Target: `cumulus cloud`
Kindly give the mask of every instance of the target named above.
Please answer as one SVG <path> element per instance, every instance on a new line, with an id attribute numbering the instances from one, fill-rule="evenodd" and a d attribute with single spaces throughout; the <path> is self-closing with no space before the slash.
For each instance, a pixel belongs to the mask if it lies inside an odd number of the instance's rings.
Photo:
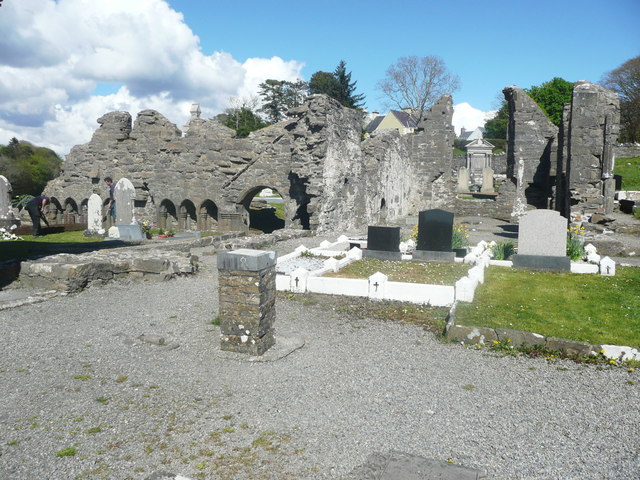
<path id="1" fill-rule="evenodd" d="M 454 127 L 457 135 L 459 135 L 462 127 L 463 127 L 467 130 L 473 130 L 478 127 L 482 127 L 487 120 L 492 118 L 496 115 L 497 110 L 486 111 L 486 112 L 473 107 L 468 103 L 464 102 L 454 106 L 454 111 L 452 121 Z"/>
<path id="2" fill-rule="evenodd" d="M 165 0 L 114 0 L 94 2 L 83 0 L 19 0 L 4 4 L 0 17 L 0 110 L 0 143 L 6 143 L 13 136 L 52 148 L 65 155 L 73 145 L 88 141 L 97 124 L 94 120 L 110 110 L 128 110 L 134 115 L 140 110 L 151 108 L 156 109 L 179 126 L 187 119 L 190 103 L 200 103 L 204 114 L 215 114 L 227 107 L 230 98 L 257 94 L 258 84 L 269 78 L 292 80 L 299 78 L 303 64 L 294 60 L 286 61 L 278 57 L 248 59 L 243 63 L 236 61 L 230 53 L 218 51 L 206 55 L 202 50 L 199 39 L 184 22 L 183 14 L 173 10 Z M 106 82 L 123 85 L 117 92 L 109 95 L 95 95 L 96 87 Z"/>

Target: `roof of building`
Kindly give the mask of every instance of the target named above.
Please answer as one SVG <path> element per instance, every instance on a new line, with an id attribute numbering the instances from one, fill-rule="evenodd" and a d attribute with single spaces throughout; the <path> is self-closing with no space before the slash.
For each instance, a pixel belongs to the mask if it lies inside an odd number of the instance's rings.
<path id="1" fill-rule="evenodd" d="M 405 112 L 401 111 L 394 110 L 390 110 L 390 113 L 393 113 L 400 122 L 405 128 L 417 128 L 417 123 L 412 116 Z"/>
<path id="2" fill-rule="evenodd" d="M 385 117 L 384 115 L 379 115 L 370 122 L 365 128 L 365 132 L 370 133 L 376 130 L 376 129 Z"/>

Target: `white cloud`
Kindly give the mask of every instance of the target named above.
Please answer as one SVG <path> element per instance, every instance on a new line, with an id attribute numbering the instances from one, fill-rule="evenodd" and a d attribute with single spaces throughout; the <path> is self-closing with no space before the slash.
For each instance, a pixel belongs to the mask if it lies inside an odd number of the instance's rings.
<path id="1" fill-rule="evenodd" d="M 459 135 L 462 127 L 463 127 L 467 130 L 473 130 L 478 127 L 482 127 L 487 120 L 493 118 L 497 112 L 497 110 L 486 111 L 486 112 L 473 107 L 468 103 L 464 102 L 454 106 L 454 111 L 452 121 L 454 127 L 457 135 Z"/>
<path id="2" fill-rule="evenodd" d="M 48 146 L 65 155 L 74 144 L 87 142 L 97 126 L 96 119 L 111 110 L 128 110 L 134 117 L 140 110 L 151 108 L 156 109 L 180 127 L 187 117 L 190 103 L 200 103 L 204 115 L 212 115 L 226 108 L 231 97 L 256 95 L 258 84 L 269 78 L 292 80 L 299 78 L 303 64 L 294 60 L 251 58 L 240 64 L 230 53 L 219 51 L 207 55 L 202 52 L 199 39 L 184 22 L 182 14 L 172 10 L 165 0 L 115 0 L 92 2 L 84 0 L 22 0 L 4 3 L 0 17 L 0 119 L 0 143 L 6 143 L 13 136 L 44 146 Z M 92 94 L 99 83 L 110 82 L 123 85 L 114 95 L 98 96 Z"/>

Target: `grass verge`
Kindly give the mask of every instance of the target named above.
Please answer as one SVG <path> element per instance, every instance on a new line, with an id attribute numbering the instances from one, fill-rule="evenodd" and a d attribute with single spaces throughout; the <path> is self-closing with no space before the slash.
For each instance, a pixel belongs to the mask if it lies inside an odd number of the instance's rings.
<path id="1" fill-rule="evenodd" d="M 616 159 L 614 173 L 622 177 L 622 190 L 640 190 L 640 157 L 636 157 L 632 158 L 626 158 Z"/>
<path id="2" fill-rule="evenodd" d="M 103 239 L 94 237 L 85 237 L 83 231 L 71 231 L 46 235 L 41 237 L 35 238 L 30 235 L 25 235 L 21 236 L 23 240 L 0 241 L 0 261 L 13 260 L 15 259 L 20 260 L 29 258 L 31 250 L 40 246 L 49 246 L 55 249 L 55 244 L 85 243 L 90 242 L 99 242 Z"/>
<path id="3" fill-rule="evenodd" d="M 617 267 L 615 277 L 595 275 L 550 273 L 491 267 L 485 272 L 485 283 L 477 288 L 474 303 L 459 303 L 456 313 L 457 323 L 464 325 L 483 326 L 493 328 L 505 328 L 533 332 L 544 335 L 588 342 L 594 344 L 606 344 L 623 345 L 640 348 L 640 268 Z"/>
<path id="4" fill-rule="evenodd" d="M 389 261 L 370 258 L 365 258 L 352 263 L 343 268 L 338 272 L 326 274 L 325 276 L 341 278 L 367 278 L 377 272 L 387 275 L 389 281 L 413 283 L 420 283 L 440 285 L 454 285 L 456 281 L 465 276 L 469 269 L 469 265 L 453 263 L 448 264 L 428 263 L 421 263 L 405 261 Z"/>

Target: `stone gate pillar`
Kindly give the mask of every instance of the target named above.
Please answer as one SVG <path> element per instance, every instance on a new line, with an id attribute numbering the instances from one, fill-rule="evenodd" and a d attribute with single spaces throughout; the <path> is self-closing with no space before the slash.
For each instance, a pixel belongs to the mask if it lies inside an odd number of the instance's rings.
<path id="1" fill-rule="evenodd" d="M 246 249 L 240 249 L 235 251 L 219 253 L 217 258 L 219 275 L 219 313 L 221 329 L 221 350 L 260 355 L 275 344 L 275 333 L 273 326 L 275 319 L 275 276 L 276 254 L 272 251 L 266 251 Z"/>

